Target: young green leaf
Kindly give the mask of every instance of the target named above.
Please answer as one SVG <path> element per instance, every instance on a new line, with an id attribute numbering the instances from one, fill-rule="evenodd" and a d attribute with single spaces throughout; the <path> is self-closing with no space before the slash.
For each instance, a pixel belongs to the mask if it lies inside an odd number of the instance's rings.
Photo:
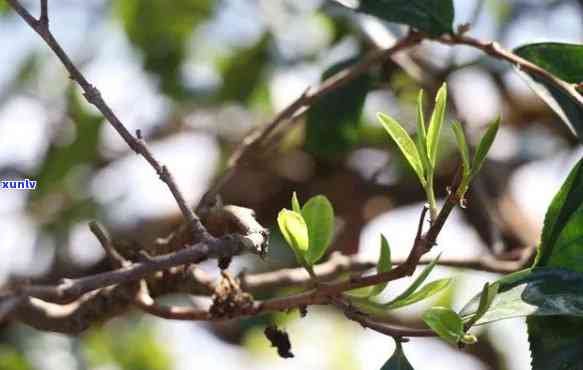
<path id="1" fill-rule="evenodd" d="M 476 322 L 486 314 L 491 306 L 498 292 L 499 286 L 500 285 L 496 283 L 492 284 L 485 283 L 481 294 L 479 303 L 478 308 L 476 312 L 465 325 L 465 328 L 468 329 L 473 326 Z"/>
<path id="2" fill-rule="evenodd" d="M 293 192 L 291 202 L 292 210 L 297 213 L 301 214 L 301 206 L 297 196 L 297 192 Z"/>
<path id="3" fill-rule="evenodd" d="M 395 302 L 400 301 L 405 299 L 415 292 L 420 285 L 426 280 L 430 273 L 436 265 L 438 260 L 440 256 L 439 256 L 425 267 L 423 271 L 419 275 L 404 292 L 394 299 L 394 300 L 387 303 L 385 305 L 393 304 Z"/>
<path id="4" fill-rule="evenodd" d="M 380 256 L 377 265 L 377 272 L 381 273 L 390 271 L 392 267 L 391 262 L 391 253 L 389 244 L 387 240 L 383 234 L 381 234 L 380 252 Z M 386 282 L 374 286 L 371 291 L 369 295 L 371 297 L 376 296 L 382 292 L 387 286 L 388 282 Z"/>
<path id="5" fill-rule="evenodd" d="M 434 307 L 423 314 L 423 319 L 426 324 L 443 339 L 452 344 L 455 345 L 462 339 L 465 333 L 464 333 L 462 320 L 456 312 L 448 308 L 442 307 Z"/>
<path id="6" fill-rule="evenodd" d="M 457 145 L 462 159 L 463 173 L 463 178 L 466 179 L 470 177 L 471 170 L 469 149 L 466 141 L 464 132 L 462 127 L 460 123 L 456 121 L 453 121 L 451 126 L 455 136 Z"/>
<path id="7" fill-rule="evenodd" d="M 418 95 L 417 102 L 417 127 L 416 144 L 421 160 L 424 170 L 425 178 L 430 173 L 432 168 L 429 159 L 427 152 L 427 140 L 426 133 L 425 120 L 423 110 L 423 90 L 420 90 Z"/>
<path id="8" fill-rule="evenodd" d="M 383 305 L 385 309 L 389 309 L 390 310 L 408 306 L 430 297 L 440 292 L 449 286 L 452 280 L 453 279 L 448 278 L 443 279 L 439 279 L 429 283 L 422 287 L 417 291 L 404 298 L 397 300 L 395 300 L 387 304 Z"/>
<path id="9" fill-rule="evenodd" d="M 435 167 L 437 156 L 437 152 L 441 130 L 442 125 L 445 117 L 446 104 L 447 100 L 447 85 L 444 83 L 438 91 L 435 101 L 434 109 L 431 117 L 427 135 L 427 150 L 428 156 L 433 167 Z"/>
<path id="10" fill-rule="evenodd" d="M 286 241 L 292 248 L 298 260 L 303 259 L 307 250 L 309 245 L 308 230 L 306 223 L 301 215 L 295 212 L 286 209 L 282 209 L 279 214 L 277 219 L 280 230 Z"/>
<path id="11" fill-rule="evenodd" d="M 423 166 L 421 162 L 420 156 L 415 144 L 406 131 L 401 126 L 398 122 L 391 117 L 383 113 L 378 113 L 377 116 L 387 132 L 395 142 L 417 175 L 423 187 L 426 187 L 426 180 L 424 176 Z"/>
<path id="12" fill-rule="evenodd" d="M 474 177 L 479 171 L 489 151 L 498 131 L 501 119 L 500 116 L 492 122 L 489 126 L 486 132 L 480 141 L 473 159 L 471 167 L 471 176 L 469 177 Z"/>
<path id="13" fill-rule="evenodd" d="M 306 254 L 306 262 L 310 265 L 315 264 L 325 253 L 332 240 L 334 229 L 334 210 L 329 200 L 325 196 L 319 195 L 310 199 L 302 208 L 301 214 L 307 225 L 309 238 L 309 247 Z"/>
<path id="14" fill-rule="evenodd" d="M 396 346 L 395 351 L 393 354 L 380 370 L 414 370 L 413 368 L 407 359 L 403 351 L 401 342 L 396 340 Z"/>

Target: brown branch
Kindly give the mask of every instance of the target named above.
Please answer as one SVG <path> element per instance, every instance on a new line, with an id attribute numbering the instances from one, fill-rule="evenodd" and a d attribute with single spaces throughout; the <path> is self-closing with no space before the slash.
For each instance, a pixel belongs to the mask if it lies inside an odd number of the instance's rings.
<path id="1" fill-rule="evenodd" d="M 95 221 L 91 221 L 89 224 L 89 228 L 99 241 L 103 248 L 106 254 L 114 267 L 119 268 L 126 266 L 131 262 L 128 261 L 115 250 L 113 243 L 109 235 L 102 225 Z"/>
<path id="2" fill-rule="evenodd" d="M 503 48 L 496 42 L 487 42 L 476 39 L 472 37 L 466 36 L 462 33 L 458 33 L 432 39 L 440 43 L 450 45 L 466 45 L 478 49 L 487 54 L 499 60 L 504 60 L 512 64 L 522 70 L 539 77 L 549 82 L 562 91 L 572 97 L 583 107 L 583 97 L 578 92 L 575 85 L 566 82 L 558 78 L 551 73 L 523 58 Z"/>
<path id="3" fill-rule="evenodd" d="M 253 149 L 265 142 L 278 127 L 301 114 L 310 106 L 322 97 L 352 81 L 376 65 L 384 62 L 397 52 L 418 44 L 422 39 L 421 34 L 411 31 L 404 37 L 400 39 L 390 48 L 371 52 L 358 63 L 335 74 L 327 79 L 315 91 L 306 90 L 288 106 L 277 115 L 271 122 L 252 132 L 245 138 L 229 159 L 227 168 L 211 188 L 203 197 L 197 208 L 199 211 L 212 204 L 223 188 L 234 175 L 237 169 L 244 161 Z"/>
<path id="4" fill-rule="evenodd" d="M 7 0 L 18 15 L 41 37 L 62 63 L 72 79 L 82 88 L 83 94 L 87 101 L 98 109 L 133 151 L 145 158 L 147 162 L 151 165 L 159 177 L 168 187 L 175 199 L 183 215 L 189 224 L 194 235 L 200 240 L 204 239 L 207 235 L 206 230 L 196 215 L 186 203 L 185 199 L 174 180 L 170 171 L 155 158 L 141 138 L 136 138 L 131 134 L 105 101 L 97 88 L 88 81 L 75 65 L 54 37 L 49 28 L 47 0 L 41 0 L 41 17 L 37 20 L 16 0 Z"/>
<path id="5" fill-rule="evenodd" d="M 434 337 L 438 336 L 432 329 L 424 329 L 410 328 L 387 323 L 385 322 L 378 322 L 371 316 L 358 311 L 348 302 L 338 298 L 335 302 L 336 306 L 342 310 L 347 318 L 358 323 L 364 328 L 368 328 L 377 332 L 394 338 L 415 337 Z"/>

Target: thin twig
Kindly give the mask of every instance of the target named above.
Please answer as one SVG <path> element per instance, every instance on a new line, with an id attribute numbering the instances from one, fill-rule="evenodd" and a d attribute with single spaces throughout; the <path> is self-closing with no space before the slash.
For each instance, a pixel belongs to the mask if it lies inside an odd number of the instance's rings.
<path id="1" fill-rule="evenodd" d="M 378 322 L 368 315 L 359 312 L 347 302 L 341 299 L 335 299 L 334 302 L 338 308 L 342 310 L 347 318 L 358 323 L 364 328 L 368 328 L 377 332 L 394 338 L 415 337 L 434 337 L 438 335 L 432 329 L 424 329 L 410 328 L 387 323 L 385 322 Z"/>
<path id="2" fill-rule="evenodd" d="M 140 283 L 140 288 L 135 298 L 134 304 L 144 311 L 158 317 L 169 319 L 177 320 L 200 321 L 209 320 L 210 316 L 208 310 L 198 309 L 191 307 L 186 307 L 168 306 L 156 303 L 154 299 L 151 296 L 148 290 L 147 284 L 143 279 Z"/>
<path id="3" fill-rule="evenodd" d="M 272 121 L 249 134 L 234 152 L 228 162 L 228 167 L 202 199 L 197 209 L 200 210 L 210 205 L 228 182 L 233 176 L 237 168 L 257 145 L 264 144 L 274 131 L 286 122 L 304 112 L 310 106 L 322 97 L 352 81 L 369 70 L 373 66 L 385 61 L 395 53 L 418 44 L 423 39 L 420 34 L 412 31 L 397 41 L 391 48 L 371 52 L 358 63 L 335 74 L 324 81 L 319 88 L 312 91 L 308 88 L 296 99 L 276 116 Z"/>
<path id="4" fill-rule="evenodd" d="M 96 107 L 135 153 L 142 155 L 153 168 L 163 182 L 167 185 L 194 234 L 199 240 L 204 238 L 207 233 L 199 219 L 186 203 L 185 199 L 173 178 L 169 170 L 156 159 L 145 144 L 143 140 L 137 139 L 132 135 L 105 101 L 97 88 L 88 81 L 75 65 L 54 37 L 49 28 L 47 0 L 41 0 L 41 17 L 37 20 L 16 0 L 6 0 L 16 12 L 45 42 L 63 64 L 72 79 L 82 88 L 84 96 L 88 102 Z"/>
<path id="5" fill-rule="evenodd" d="M 89 228 L 99 241 L 109 259 L 116 268 L 120 268 L 128 265 L 129 261 L 126 261 L 117 251 L 114 247 L 111 239 L 104 227 L 94 220 L 89 223 Z"/>

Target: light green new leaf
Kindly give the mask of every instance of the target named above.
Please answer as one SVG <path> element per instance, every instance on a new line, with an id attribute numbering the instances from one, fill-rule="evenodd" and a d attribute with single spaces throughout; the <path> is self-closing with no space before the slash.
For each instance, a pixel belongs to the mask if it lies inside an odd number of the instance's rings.
<path id="1" fill-rule="evenodd" d="M 462 127 L 460 123 L 456 121 L 454 121 L 451 126 L 455 136 L 457 145 L 462 159 L 463 171 L 463 178 L 469 178 L 471 169 L 469 149 L 466 141 L 464 132 Z"/>
<path id="2" fill-rule="evenodd" d="M 419 275 L 404 292 L 397 297 L 392 301 L 386 303 L 386 305 L 391 304 L 397 301 L 404 300 L 416 291 L 419 286 L 425 281 L 433 269 L 436 265 L 439 259 L 440 255 L 438 257 L 425 267 L 423 271 Z"/>
<path id="3" fill-rule="evenodd" d="M 401 342 L 396 341 L 396 346 L 395 351 L 389 359 L 383 366 L 380 370 L 414 370 L 414 369 L 409 362 L 406 357 L 403 351 Z"/>
<path id="4" fill-rule="evenodd" d="M 391 253 L 389 244 L 385 236 L 381 234 L 380 252 L 380 256 L 377 265 L 377 272 L 381 273 L 390 271 L 392 267 L 391 262 Z M 374 286 L 370 293 L 370 297 L 376 296 L 384 290 L 388 284 L 388 281 Z"/>
<path id="5" fill-rule="evenodd" d="M 446 104 L 447 100 L 447 85 L 444 83 L 438 91 L 435 101 L 434 109 L 431 117 L 427 135 L 427 150 L 428 156 L 433 167 L 435 167 L 437 156 L 437 152 L 442 125 L 445 117 Z"/>
<path id="6" fill-rule="evenodd" d="M 293 192 L 291 202 L 292 210 L 297 213 L 300 214 L 301 214 L 301 206 L 297 196 L 297 192 Z"/>
<path id="7" fill-rule="evenodd" d="M 298 262 L 303 263 L 304 257 L 309 245 L 308 230 L 306 223 L 301 215 L 295 212 L 286 209 L 282 209 L 279 214 L 277 219 L 280 230 L 286 241 L 292 248 L 298 259 Z"/>
<path id="8" fill-rule="evenodd" d="M 424 172 L 419 153 L 414 142 L 408 134 L 396 120 L 389 116 L 383 113 L 379 113 L 376 115 L 386 130 L 397 145 L 417 175 L 423 187 L 426 187 L 426 180 L 424 176 Z"/>
<path id="9" fill-rule="evenodd" d="M 471 167 L 471 177 L 474 177 L 479 171 L 489 151 L 498 131 L 501 119 L 499 115 L 489 126 L 486 132 L 480 141 L 473 159 Z"/>
<path id="10" fill-rule="evenodd" d="M 432 169 L 427 152 L 427 140 L 424 114 L 423 111 L 423 90 L 420 90 L 418 95 L 417 102 L 417 127 L 416 144 L 422 163 L 424 169 L 425 177 L 430 173 Z"/>
<path id="11" fill-rule="evenodd" d="M 329 200 L 325 196 L 319 195 L 310 199 L 302 208 L 301 214 L 307 225 L 309 238 L 309 247 L 306 254 L 306 262 L 310 265 L 315 264 L 325 253 L 332 240 L 334 229 L 334 210 Z"/>
<path id="12" fill-rule="evenodd" d="M 423 314 L 423 319 L 426 324 L 443 339 L 452 344 L 456 345 L 464 336 L 463 324 L 462 320 L 457 313 L 450 309 L 443 307 L 434 307 Z"/>
<path id="13" fill-rule="evenodd" d="M 478 307 L 475 314 L 466 323 L 465 327 L 468 329 L 471 327 L 486 314 L 492 305 L 493 301 L 497 294 L 500 284 L 496 283 L 493 284 L 485 283 L 479 298 L 479 302 Z"/>
<path id="14" fill-rule="evenodd" d="M 385 309 L 395 309 L 403 307 L 408 306 L 430 297 L 440 292 L 449 286 L 452 280 L 453 279 L 447 278 L 436 280 L 427 284 L 422 287 L 417 291 L 404 298 L 391 302 L 387 304 L 383 305 Z"/>

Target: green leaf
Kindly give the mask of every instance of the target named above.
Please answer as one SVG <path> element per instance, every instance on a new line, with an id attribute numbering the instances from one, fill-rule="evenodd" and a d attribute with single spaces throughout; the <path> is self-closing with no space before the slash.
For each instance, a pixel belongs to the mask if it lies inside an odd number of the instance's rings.
<path id="1" fill-rule="evenodd" d="M 314 264 L 323 257 L 332 240 L 334 229 L 334 211 L 332 205 L 328 199 L 321 194 L 310 199 L 302 208 L 301 214 L 307 225 L 309 240 L 309 247 L 306 254 L 306 262 L 310 265 Z"/>
<path id="2" fill-rule="evenodd" d="M 387 240 L 383 234 L 381 234 L 380 253 L 379 259 L 377 265 L 377 272 L 382 273 L 390 271 L 392 267 L 391 262 L 391 255 L 390 246 Z M 376 296 L 384 290 L 388 284 L 388 281 L 374 286 L 371 291 L 369 295 L 371 297 Z"/>
<path id="3" fill-rule="evenodd" d="M 575 84 L 583 81 L 583 45 L 579 44 L 555 43 L 536 43 L 523 46 L 514 50 L 514 53 L 551 73 L 560 79 L 570 84 Z M 548 79 L 529 73 L 525 70 L 518 70 L 521 76 L 525 78 L 534 92 L 550 106 L 578 137 L 583 142 L 583 97 L 573 89 L 569 90 Z"/>
<path id="4" fill-rule="evenodd" d="M 348 152 L 360 141 L 361 116 L 364 103 L 372 82 L 370 75 L 365 73 L 350 82 L 318 99 L 310 108 L 307 113 L 305 147 L 306 151 L 314 155 L 329 159 Z M 330 77 L 344 69 L 352 66 L 360 59 L 352 58 L 335 64 L 323 73 L 322 81 Z"/>
<path id="5" fill-rule="evenodd" d="M 435 267 L 440 256 L 439 256 L 425 267 L 421 273 L 411 284 L 406 290 L 392 301 L 385 304 L 386 305 L 392 304 L 395 302 L 403 300 L 407 298 L 416 291 L 419 286 L 425 281 L 433 269 Z"/>
<path id="6" fill-rule="evenodd" d="M 463 171 L 463 178 L 469 178 L 471 169 L 469 149 L 466 141 L 464 132 L 462 127 L 460 123 L 456 121 L 454 121 L 451 126 L 455 136 L 457 145 L 462 159 Z"/>
<path id="7" fill-rule="evenodd" d="M 538 254 L 535 263 L 536 268 L 547 267 L 553 267 L 567 269 L 575 272 L 579 276 L 583 271 L 583 242 L 583 176 L 582 161 L 580 160 L 571 172 L 551 203 L 546 215 Z M 563 316 L 541 317 L 532 316 L 527 319 L 527 323 L 533 370 L 572 369 L 581 370 L 583 347 L 583 317 Z M 582 283 L 564 282 L 559 284 L 562 289 L 577 289 Z M 582 293 L 578 292 L 571 295 L 571 308 L 583 306 L 573 304 L 573 298 L 580 300 Z"/>
<path id="8" fill-rule="evenodd" d="M 396 346 L 395 351 L 393 354 L 382 367 L 381 370 L 414 370 L 405 355 L 403 351 L 401 342 L 395 340 Z"/>
<path id="9" fill-rule="evenodd" d="M 555 267 L 564 268 L 583 273 L 583 165 L 583 160 L 580 160 L 572 170 L 559 191 L 553 199 L 546 214 L 538 254 L 536 259 L 535 266 L 544 267 Z"/>
<path id="10" fill-rule="evenodd" d="M 291 202 L 292 210 L 297 213 L 301 214 L 301 206 L 297 196 L 297 192 L 293 192 Z"/>
<path id="11" fill-rule="evenodd" d="M 430 173 L 432 169 L 427 152 L 427 140 L 426 133 L 425 120 L 423 110 L 423 90 L 420 90 L 418 95 L 417 104 L 417 127 L 416 144 L 418 152 L 419 152 L 424 170 L 425 177 Z"/>
<path id="12" fill-rule="evenodd" d="M 498 292 L 499 284 L 497 283 L 492 284 L 486 283 L 484 286 L 480 295 L 478 307 L 475 314 L 471 318 L 465 325 L 466 329 L 468 329 L 472 326 L 487 313 L 491 306 Z"/>
<path id="13" fill-rule="evenodd" d="M 386 21 L 405 24 L 427 33 L 432 36 L 438 36 L 445 33 L 453 33 L 452 25 L 454 18 L 454 8 L 452 0 L 360 0 L 359 6 L 354 10 L 373 15 Z M 343 0 L 339 1 L 343 4 Z"/>
<path id="14" fill-rule="evenodd" d="M 401 151 L 417 175 L 423 187 L 426 187 L 426 181 L 424 177 L 424 172 L 420 157 L 415 144 L 406 131 L 402 128 L 400 124 L 391 117 L 383 113 L 378 113 L 377 116 L 388 133 L 398 146 Z"/>
<path id="15" fill-rule="evenodd" d="M 445 113 L 447 98 L 447 85 L 444 83 L 438 91 L 436 96 L 434 109 L 431 117 L 427 135 L 427 153 L 433 167 L 435 167 L 437 156 L 437 152 L 442 125 L 445 117 Z"/>
<path id="16" fill-rule="evenodd" d="M 532 370 L 583 370 L 583 360 L 582 356 L 583 346 L 583 319 L 576 317 L 554 316 L 547 317 L 531 317 L 527 318 L 527 324 L 531 354 L 532 358 L 531 364 Z"/>
<path id="17" fill-rule="evenodd" d="M 308 249 L 309 244 L 308 229 L 306 223 L 301 215 L 295 212 L 286 209 L 282 209 L 279 214 L 277 219 L 280 230 L 286 241 L 292 248 L 299 262 L 303 264 L 305 254 Z"/>
<path id="18" fill-rule="evenodd" d="M 471 176 L 469 177 L 474 177 L 479 171 L 482 165 L 485 160 L 486 156 L 489 151 L 498 131 L 501 119 L 502 118 L 498 117 L 489 126 L 486 132 L 480 141 L 477 148 L 472 162 L 471 169 Z"/>
<path id="19" fill-rule="evenodd" d="M 443 339 L 451 344 L 456 345 L 463 338 L 464 334 L 463 323 L 458 314 L 449 308 L 441 307 L 434 307 L 423 314 L 423 319 L 426 324 Z"/>
<path id="20" fill-rule="evenodd" d="M 389 309 L 390 310 L 408 306 L 430 297 L 440 292 L 449 286 L 452 280 L 453 279 L 447 278 L 443 279 L 439 279 L 429 283 L 422 287 L 417 291 L 404 298 L 383 305 L 385 309 Z"/>
<path id="21" fill-rule="evenodd" d="M 518 278 L 502 279 L 488 287 L 488 292 L 483 291 L 480 295 L 473 298 L 463 309 L 460 314 L 464 319 L 468 319 L 477 325 L 481 325 L 496 321 L 518 317 L 533 316 L 554 316 L 559 315 L 583 317 L 583 274 L 559 268 L 535 268 L 524 274 L 519 275 Z M 480 302 L 477 309 L 475 309 L 478 301 Z"/>
<path id="22" fill-rule="evenodd" d="M 222 84 L 217 96 L 220 104 L 226 101 L 236 101 L 244 103 L 248 102 L 253 95 L 257 90 L 263 78 L 264 73 L 268 66 L 269 60 L 269 49 L 270 37 L 267 32 L 254 44 L 249 47 L 244 47 L 234 51 L 233 55 L 229 59 L 224 61 L 220 66 L 222 80 Z"/>

